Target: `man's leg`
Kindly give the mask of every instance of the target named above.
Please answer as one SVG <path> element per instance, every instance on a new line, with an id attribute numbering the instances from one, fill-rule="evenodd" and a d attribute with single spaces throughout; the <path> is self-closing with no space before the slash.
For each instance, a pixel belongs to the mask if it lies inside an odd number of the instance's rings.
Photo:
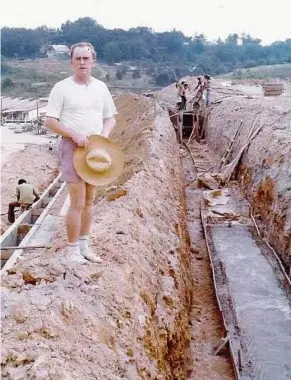
<path id="1" fill-rule="evenodd" d="M 20 207 L 20 203 L 18 201 L 14 201 L 14 202 L 9 203 L 8 216 L 8 220 L 10 223 L 14 223 L 15 221 L 15 217 L 14 208 L 16 207 Z"/>
<path id="2" fill-rule="evenodd" d="M 80 236 L 79 245 L 81 253 L 85 258 L 92 262 L 101 263 L 102 259 L 92 251 L 89 247 L 88 242 L 90 230 L 92 224 L 93 216 L 93 206 L 96 194 L 96 187 L 86 183 L 86 193 L 85 206 L 83 210 L 81 224 Z"/>
<path id="3" fill-rule="evenodd" d="M 67 186 L 70 198 L 70 205 L 67 216 L 66 221 L 67 232 L 68 242 L 70 243 L 74 243 L 78 242 L 79 236 L 81 231 L 81 227 L 82 213 L 84 209 L 85 205 L 86 189 L 86 185 L 84 181 L 81 181 L 77 183 L 67 183 Z"/>
<path id="4" fill-rule="evenodd" d="M 78 242 L 80 234 L 81 228 L 81 222 L 82 214 L 85 204 L 85 200 L 86 188 L 84 180 L 76 183 L 67 183 L 67 186 L 70 198 L 70 205 L 67 216 L 66 221 L 67 234 L 68 244 L 68 253 L 71 260 L 81 262 L 85 261 L 83 257 L 80 253 L 79 244 Z"/>
<path id="5" fill-rule="evenodd" d="M 91 185 L 87 183 L 86 184 L 86 188 L 85 205 L 82 214 L 81 224 L 80 235 L 89 235 L 93 217 L 93 206 L 96 194 L 96 186 Z"/>

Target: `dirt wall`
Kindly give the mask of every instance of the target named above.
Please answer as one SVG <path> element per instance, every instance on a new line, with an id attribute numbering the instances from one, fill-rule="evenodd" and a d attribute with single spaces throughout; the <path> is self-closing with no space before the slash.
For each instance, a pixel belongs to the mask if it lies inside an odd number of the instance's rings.
<path id="1" fill-rule="evenodd" d="M 102 190 L 94 209 L 94 220 L 91 237 L 92 247 L 105 261 L 100 265 L 90 263 L 78 266 L 69 262 L 64 255 L 65 237 L 64 220 L 60 219 L 57 225 L 52 249 L 45 251 L 37 250 L 26 253 L 23 257 L 2 280 L 2 377 L 9 379 L 57 379 L 62 380 L 99 379 L 117 380 L 123 378 L 135 380 L 140 379 L 186 379 L 190 336 L 189 331 L 189 316 L 191 305 L 191 266 L 188 253 L 189 241 L 185 228 L 185 210 L 178 145 L 168 115 L 158 107 L 153 107 L 153 100 L 126 95 L 116 101 L 119 113 L 118 124 L 112 139 L 120 142 L 126 154 L 126 168 L 123 177 L 113 186 Z"/>
<path id="2" fill-rule="evenodd" d="M 263 233 L 277 251 L 283 260 L 287 268 L 291 266 L 291 147 L 291 114 L 284 116 L 284 112 L 290 112 L 291 97 L 286 94 L 284 96 L 267 98 L 262 96 L 232 95 L 230 90 L 230 97 L 223 99 L 222 103 L 209 107 L 206 135 L 207 142 L 218 158 L 222 157 L 237 129 L 241 120 L 243 121 L 239 137 L 234 146 L 233 159 L 238 152 L 245 140 L 256 114 L 258 114 L 255 124 L 255 129 L 262 124 L 263 128 L 256 138 L 254 139 L 242 158 L 237 176 L 243 191 L 249 200 L 254 214 Z M 282 117 L 280 121 L 271 126 L 271 123 Z M 219 97 L 219 93 L 213 94 Z"/>

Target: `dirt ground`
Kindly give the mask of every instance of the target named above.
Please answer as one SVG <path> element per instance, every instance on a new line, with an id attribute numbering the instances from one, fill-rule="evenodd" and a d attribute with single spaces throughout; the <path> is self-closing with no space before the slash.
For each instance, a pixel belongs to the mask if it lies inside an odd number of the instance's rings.
<path id="1" fill-rule="evenodd" d="M 39 145 L 29 144 L 22 150 L 15 151 L 1 161 L 1 213 L 7 212 L 9 202 L 16 200 L 15 189 L 20 178 L 24 178 L 28 182 L 34 185 L 37 191 L 41 194 L 58 174 L 58 162 L 57 153 L 54 151 L 49 151 L 47 145 Z M 7 219 L 7 215 L 1 215 L 1 235 L 9 226 Z"/>

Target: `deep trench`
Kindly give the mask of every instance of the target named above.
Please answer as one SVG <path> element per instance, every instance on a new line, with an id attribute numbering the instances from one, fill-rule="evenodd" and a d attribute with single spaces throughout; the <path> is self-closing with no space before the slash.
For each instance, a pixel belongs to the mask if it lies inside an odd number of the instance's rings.
<path id="1" fill-rule="evenodd" d="M 186 311 L 189 317 L 189 334 L 190 338 L 189 345 L 185 345 L 185 353 L 183 359 L 179 364 L 173 359 L 176 349 L 171 345 L 168 358 L 172 371 L 172 378 L 175 380 L 182 378 L 175 376 L 177 364 L 184 367 L 184 373 L 187 379 L 193 380 L 212 379 L 220 379 L 231 380 L 235 378 L 232 366 L 231 357 L 228 346 L 225 348 L 220 355 L 214 355 L 215 347 L 218 342 L 226 334 L 216 301 L 214 287 L 211 274 L 211 264 L 208 255 L 200 217 L 200 204 L 202 200 L 202 188 L 192 188 L 186 185 L 198 176 L 188 152 L 183 147 L 183 152 L 180 157 L 181 161 L 183 188 L 182 196 L 180 202 L 184 221 L 183 225 L 187 251 L 183 251 L 188 257 L 190 273 L 189 274 L 192 280 L 192 287 L 189 291 L 191 302 Z M 191 124 L 192 118 L 185 117 L 182 124 L 186 126 L 183 130 L 183 140 L 187 140 L 191 134 L 192 128 Z M 199 116 L 199 132 L 206 128 L 204 116 Z M 170 113 L 169 116 L 177 136 L 177 142 L 179 143 L 179 132 L 177 126 Z M 203 138 L 204 134 L 199 136 Z"/>
<path id="2" fill-rule="evenodd" d="M 241 225 L 242 236 L 239 228 L 233 230 L 233 237 L 229 233 L 229 229 L 224 226 L 226 234 L 223 238 L 223 226 L 210 229 L 212 255 L 216 252 L 217 257 L 214 262 L 214 271 L 218 271 L 219 265 L 223 268 L 224 278 L 222 283 L 217 285 L 223 287 L 223 282 L 227 284 L 227 291 L 230 297 L 228 306 L 224 308 L 224 316 L 229 323 L 237 340 L 234 344 L 235 350 L 239 347 L 237 352 L 241 352 L 243 356 L 242 363 L 240 355 L 235 359 L 236 375 L 248 379 L 255 379 L 260 376 L 265 379 L 283 377 L 287 379 L 291 374 L 291 369 L 287 359 L 291 349 L 290 338 L 284 336 L 284 317 L 285 309 L 291 306 L 289 294 L 290 283 L 286 285 L 287 273 L 285 265 L 285 272 L 283 276 L 284 265 L 280 261 L 281 269 L 271 252 L 267 252 L 270 247 L 257 237 L 255 227 L 249 230 Z M 190 239 L 190 252 L 197 253 L 196 259 L 201 260 L 205 259 L 201 253 L 205 244 L 204 236 L 197 236 L 197 230 L 201 224 L 198 215 L 191 221 L 191 213 L 197 209 L 202 190 L 189 188 L 186 182 L 185 191 L 185 199 L 187 210 L 187 227 Z M 189 379 L 211 378 L 211 376 L 233 379 L 235 375 L 231 368 L 233 361 L 229 350 L 225 350 L 222 354 L 225 361 L 225 368 L 221 371 L 221 365 L 217 365 L 214 372 L 209 371 L 201 374 L 194 363 Z M 193 175 L 187 163 L 187 157 L 182 155 L 182 166 L 186 180 L 193 182 Z M 250 275 L 249 282 L 235 285 L 245 278 L 241 271 L 249 271 L 256 266 L 257 262 L 259 266 L 255 274 Z M 282 346 L 273 347 L 270 342 L 268 333 L 272 330 L 278 341 L 282 342 Z M 241 157 L 231 179 L 238 182 L 242 161 Z M 264 325 L 254 322 L 250 325 L 246 320 L 258 314 L 261 320 L 264 319 Z M 225 333 L 221 321 L 217 321 L 217 326 L 222 338 Z M 184 128 L 183 133 L 183 139 L 188 138 L 191 132 L 191 128 Z M 253 264 L 240 263 L 240 256 L 236 257 L 237 253 Z M 280 352 L 280 360 L 275 361 L 272 351 Z M 194 280 L 197 275 L 195 264 L 192 263 L 192 275 Z M 195 306 L 196 297 L 194 285 L 193 290 L 193 296 L 192 311 Z M 206 129 L 207 118 L 200 123 L 200 128 Z M 212 349 L 208 351 L 210 361 L 214 360 Z M 178 142 L 180 141 L 178 128 L 174 125 Z M 201 330 L 190 338 L 199 339 Z M 224 246 L 224 241 L 228 241 L 233 247 Z M 278 323 L 271 329 L 273 321 L 278 318 Z M 253 330 L 252 325 L 257 325 L 257 334 Z M 270 294 L 271 299 L 265 298 L 265 292 Z M 202 276 L 207 276 L 207 271 L 205 267 Z M 258 278 L 265 284 L 264 290 Z M 219 298 L 224 290 L 218 290 Z M 255 300 L 260 299 L 261 304 L 257 305 Z M 261 351 L 265 345 L 269 350 Z M 218 309 L 215 300 L 216 311 L 218 315 Z M 246 309 L 247 317 L 242 313 Z M 250 302 L 245 303 L 246 296 Z M 229 273 L 225 274 L 226 266 Z M 212 289 L 215 284 L 211 281 Z M 198 360 L 203 360 L 201 356 Z"/>

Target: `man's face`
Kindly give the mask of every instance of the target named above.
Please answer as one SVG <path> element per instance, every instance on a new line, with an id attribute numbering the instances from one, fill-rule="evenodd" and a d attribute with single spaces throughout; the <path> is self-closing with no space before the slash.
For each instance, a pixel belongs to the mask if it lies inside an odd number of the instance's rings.
<path id="1" fill-rule="evenodd" d="M 81 76 L 90 76 L 91 74 L 92 68 L 95 63 L 95 61 L 92 56 L 92 52 L 90 48 L 88 47 L 79 47 L 77 46 L 74 50 L 74 51 L 73 55 L 71 59 L 71 63 L 74 69 L 76 75 Z"/>

